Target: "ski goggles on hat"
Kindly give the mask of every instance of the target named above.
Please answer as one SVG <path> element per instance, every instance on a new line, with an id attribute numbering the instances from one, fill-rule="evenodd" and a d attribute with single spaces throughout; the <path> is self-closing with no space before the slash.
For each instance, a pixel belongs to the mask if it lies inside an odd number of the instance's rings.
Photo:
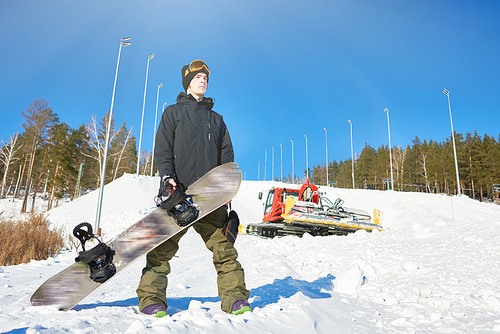
<path id="1" fill-rule="evenodd" d="M 210 74 L 210 69 L 209 71 L 208 67 L 204 61 L 200 60 L 195 60 L 189 64 L 188 68 L 185 73 L 184 75 L 185 77 L 188 73 L 201 70 L 204 68 L 206 70 L 207 74 Z"/>

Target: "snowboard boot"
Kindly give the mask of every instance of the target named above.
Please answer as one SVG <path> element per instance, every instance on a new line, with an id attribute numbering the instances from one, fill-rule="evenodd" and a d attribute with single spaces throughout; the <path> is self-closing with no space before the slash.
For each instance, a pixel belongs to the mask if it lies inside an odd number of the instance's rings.
<path id="1" fill-rule="evenodd" d="M 248 301 L 242 300 L 237 300 L 232 306 L 232 310 L 230 313 L 234 315 L 237 315 L 242 314 L 248 311 L 252 311 L 250 304 L 249 305 Z"/>
<path id="2" fill-rule="evenodd" d="M 167 315 L 167 313 L 165 305 L 161 303 L 156 303 L 158 304 L 152 304 L 145 307 L 144 306 L 143 310 L 140 312 L 147 315 L 153 315 L 158 318 L 159 318 L 163 317 Z"/>

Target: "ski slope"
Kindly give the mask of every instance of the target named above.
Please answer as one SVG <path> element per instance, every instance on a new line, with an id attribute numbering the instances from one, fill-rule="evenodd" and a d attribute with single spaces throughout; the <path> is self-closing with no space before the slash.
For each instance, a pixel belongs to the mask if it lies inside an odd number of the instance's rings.
<path id="1" fill-rule="evenodd" d="M 254 311 L 238 316 L 222 313 L 217 293 L 216 276 L 209 252 L 192 228 L 182 240 L 179 252 L 171 262 L 173 272 L 169 275 L 168 300 L 168 317 L 158 319 L 140 314 L 135 292 L 145 260 L 141 259 L 85 299 L 71 311 L 59 312 L 53 307 L 32 307 L 28 299 L 41 283 L 73 262 L 76 251 L 66 251 L 54 258 L 14 266 L 0 267 L 0 333 L 300 333 L 483 333 L 500 332 L 500 240 L 500 206 L 492 203 L 481 203 L 468 198 L 430 194 L 341 189 L 320 187 L 332 201 L 339 197 L 345 201 L 345 206 L 362 209 L 371 213 L 375 207 L 384 213 L 383 222 L 386 231 L 370 233 L 362 231 L 346 236 L 313 237 L 309 236 L 268 239 L 239 234 L 236 246 L 244 269 Z M 105 187 L 101 225 L 106 241 L 152 210 L 159 179 L 125 175 Z M 85 221 L 94 223 L 97 194 L 93 192 L 50 211 L 49 220 L 56 225 L 65 225 L 70 231 L 78 223 Z M 243 224 L 259 221 L 262 216 L 262 203 L 257 194 L 281 183 L 245 181 L 232 204 Z M 16 215 L 20 203 L 1 200 L 0 208 L 4 216 Z"/>

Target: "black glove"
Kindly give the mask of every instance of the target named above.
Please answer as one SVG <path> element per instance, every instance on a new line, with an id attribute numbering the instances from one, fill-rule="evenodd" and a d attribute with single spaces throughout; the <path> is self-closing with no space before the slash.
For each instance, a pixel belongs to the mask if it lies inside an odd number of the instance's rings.
<path id="1" fill-rule="evenodd" d="M 174 179 L 176 179 L 174 175 L 166 175 L 161 178 L 160 186 L 158 194 L 158 198 L 162 201 L 165 201 L 171 194 L 174 191 L 177 184 Z"/>
<path id="2" fill-rule="evenodd" d="M 228 220 L 226 224 L 223 228 L 223 233 L 226 237 L 226 238 L 230 243 L 234 244 L 238 234 L 240 222 L 237 213 L 233 210 L 231 210 L 228 216 Z"/>
<path id="3" fill-rule="evenodd" d="M 158 194 L 158 198 L 159 198 L 163 201 L 167 199 L 168 197 L 172 195 L 176 188 L 179 187 L 185 192 L 188 188 L 184 184 L 180 183 L 175 175 L 164 175 L 161 179 L 159 192 Z"/>
<path id="4" fill-rule="evenodd" d="M 175 187 L 177 183 L 176 184 L 176 179 L 175 175 L 164 175 L 161 179 L 163 185 L 168 189 Z"/>

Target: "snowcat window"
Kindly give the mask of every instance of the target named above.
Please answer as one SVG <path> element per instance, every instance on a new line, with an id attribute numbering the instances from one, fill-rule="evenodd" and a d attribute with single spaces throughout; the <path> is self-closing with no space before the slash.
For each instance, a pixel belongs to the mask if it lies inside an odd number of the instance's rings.
<path id="1" fill-rule="evenodd" d="M 284 191 L 282 194 L 282 199 L 281 197 L 282 203 L 284 203 L 286 202 L 286 198 L 291 196 L 293 199 L 297 201 L 299 197 L 299 194 L 297 190 L 297 192 L 291 191 Z"/>
<path id="2" fill-rule="evenodd" d="M 303 200 L 307 202 L 307 201 L 311 201 L 313 196 L 313 192 L 310 186 L 309 186 L 304 190 L 303 195 Z"/>
<path id="3" fill-rule="evenodd" d="M 273 199 L 275 191 L 276 190 L 271 190 L 268 194 L 264 209 L 264 214 L 266 214 L 270 212 L 273 204 Z"/>

